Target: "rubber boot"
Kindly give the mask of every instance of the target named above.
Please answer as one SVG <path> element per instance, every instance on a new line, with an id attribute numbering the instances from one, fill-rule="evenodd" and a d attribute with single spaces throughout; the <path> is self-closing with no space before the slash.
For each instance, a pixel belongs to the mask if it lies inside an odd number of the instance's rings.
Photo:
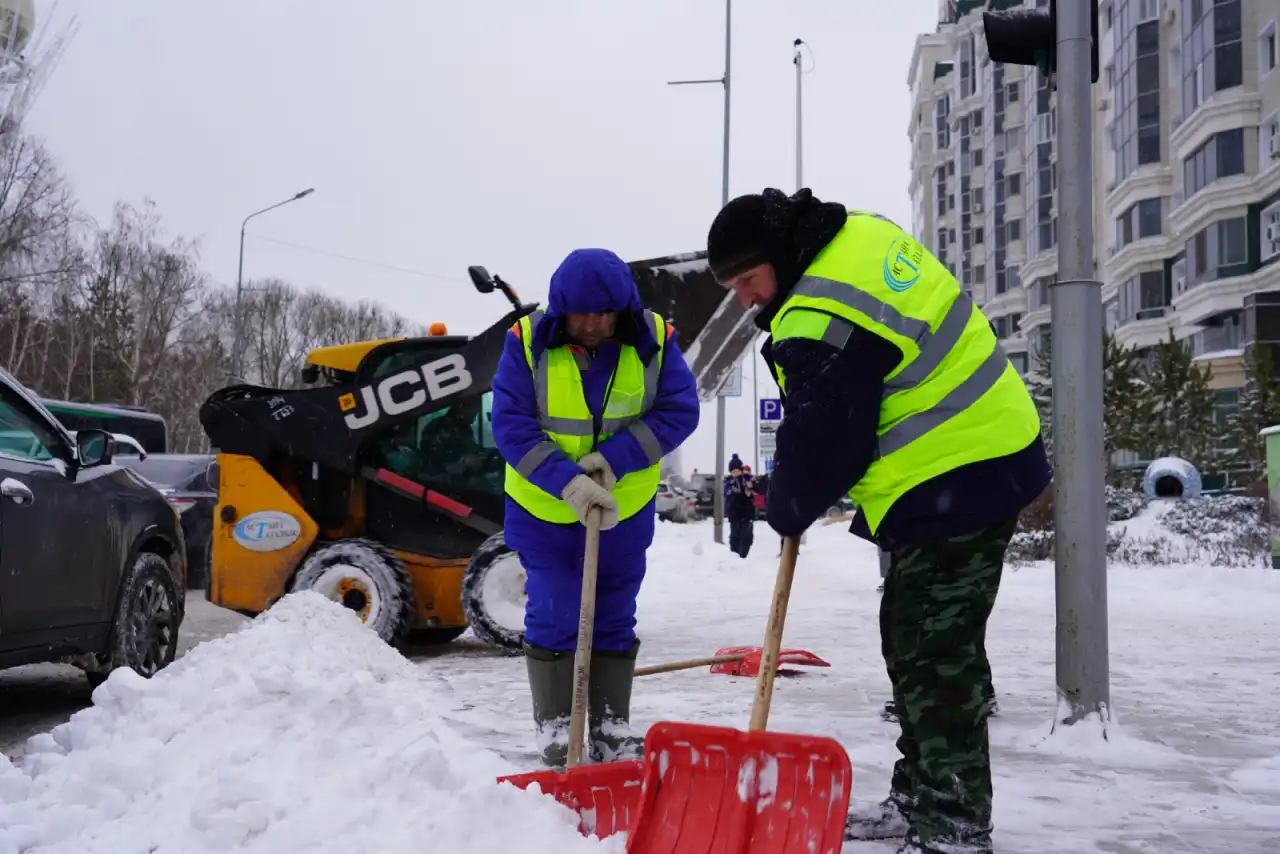
<path id="1" fill-rule="evenodd" d="M 631 729 L 629 722 L 632 686 L 639 645 L 638 640 L 629 651 L 619 652 L 598 650 L 593 651 L 588 695 L 588 713 L 590 754 L 593 762 L 609 762 L 640 758 L 643 754 L 643 737 Z"/>
<path id="2" fill-rule="evenodd" d="M 531 694 L 538 747 L 544 764 L 552 768 L 563 768 L 567 762 L 569 727 L 572 705 L 574 654 L 570 652 L 557 652 L 526 643 L 524 647 Z"/>
<path id="3" fill-rule="evenodd" d="M 909 814 L 914 805 L 911 798 L 899 792 L 891 792 L 888 798 L 879 803 L 851 810 L 847 815 L 844 839 L 848 841 L 861 840 L 881 840 L 907 837 L 909 827 Z"/>

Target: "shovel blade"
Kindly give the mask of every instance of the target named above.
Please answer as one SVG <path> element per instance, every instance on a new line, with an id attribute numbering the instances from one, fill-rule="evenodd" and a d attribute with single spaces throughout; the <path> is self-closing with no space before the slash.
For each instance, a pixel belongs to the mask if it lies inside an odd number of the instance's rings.
<path id="1" fill-rule="evenodd" d="M 628 854 L 840 854 L 851 792 L 852 769 L 846 751 L 834 739 L 772 732 L 744 732 L 730 728 L 663 722 L 651 726 L 645 741 L 646 767 L 642 801 L 628 840 Z"/>
<path id="2" fill-rule="evenodd" d="M 711 672 L 721 674 L 754 678 L 759 673 L 763 651 L 761 647 L 739 646 L 717 650 L 715 656 L 744 655 L 740 660 L 712 665 Z M 821 667 L 829 667 L 830 663 L 810 651 L 795 649 L 782 649 L 779 654 L 779 673 L 785 672 L 780 669 L 785 665 L 797 665 Z"/>
<path id="3" fill-rule="evenodd" d="M 630 828 L 639 807 L 644 773 L 643 759 L 581 766 L 560 772 L 552 770 L 530 772 L 498 778 L 498 783 L 507 782 L 525 790 L 536 784 L 544 795 L 551 796 L 559 803 L 575 811 L 579 817 L 579 830 L 585 836 L 595 836 L 602 839 Z"/>

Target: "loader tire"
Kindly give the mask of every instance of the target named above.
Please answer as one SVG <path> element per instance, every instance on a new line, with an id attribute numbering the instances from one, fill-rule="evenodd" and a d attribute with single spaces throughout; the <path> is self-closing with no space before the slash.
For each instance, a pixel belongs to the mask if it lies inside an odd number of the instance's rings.
<path id="1" fill-rule="evenodd" d="M 413 616 L 414 600 L 411 580 L 401 561 L 388 549 L 378 542 L 361 538 L 352 538 L 325 544 L 313 551 L 295 573 L 291 591 L 312 590 L 354 611 L 366 625 L 388 644 L 399 647 L 406 638 Z"/>
<path id="2" fill-rule="evenodd" d="M 500 532 L 489 537 L 474 553 L 465 571 L 462 589 L 462 606 L 473 633 L 481 642 L 509 651 L 513 654 L 522 653 L 524 640 L 525 572 L 517 554 L 506 546 L 504 535 Z"/>

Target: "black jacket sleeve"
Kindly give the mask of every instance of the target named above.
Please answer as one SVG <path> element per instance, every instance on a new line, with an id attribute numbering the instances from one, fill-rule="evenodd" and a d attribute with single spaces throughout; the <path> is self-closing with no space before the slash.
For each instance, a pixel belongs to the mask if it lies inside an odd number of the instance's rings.
<path id="1" fill-rule="evenodd" d="M 799 536 L 860 480 L 874 458 L 885 377 L 903 358 L 898 347 L 881 337 L 855 326 L 842 350 L 821 341 L 789 338 L 772 347 L 770 355 L 785 376 L 786 390 L 783 419 L 777 431 L 774 467 L 767 486 L 766 511 L 769 525 L 782 536 Z"/>

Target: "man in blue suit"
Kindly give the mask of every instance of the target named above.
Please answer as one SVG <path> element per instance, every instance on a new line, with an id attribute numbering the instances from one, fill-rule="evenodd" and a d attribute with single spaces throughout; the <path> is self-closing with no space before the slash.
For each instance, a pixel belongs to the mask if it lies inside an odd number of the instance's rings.
<path id="1" fill-rule="evenodd" d="M 587 516 L 594 507 L 603 513 L 588 711 L 592 760 L 610 761 L 639 755 L 643 739 L 629 728 L 632 679 L 639 643 L 635 632 L 636 599 L 646 570 L 646 551 L 653 539 L 661 459 L 683 443 L 699 424 L 700 407 L 695 380 L 678 347 L 671 325 L 642 306 L 630 269 L 616 254 L 603 249 L 577 249 L 566 257 L 552 277 L 547 311 L 535 312 L 512 327 L 493 382 L 492 428 L 496 445 L 507 462 L 505 536 L 526 570 L 525 654 L 542 759 L 554 768 L 566 762 Z"/>

